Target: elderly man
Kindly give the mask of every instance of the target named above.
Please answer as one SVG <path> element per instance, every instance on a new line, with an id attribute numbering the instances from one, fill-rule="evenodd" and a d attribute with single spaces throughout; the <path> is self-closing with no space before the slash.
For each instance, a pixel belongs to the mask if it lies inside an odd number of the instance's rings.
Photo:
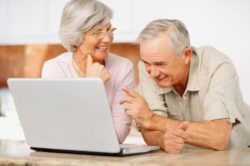
<path id="1" fill-rule="evenodd" d="M 185 143 L 194 146 L 218 150 L 222 150 L 233 147 L 248 147 L 250 144 L 250 131 L 247 126 L 250 124 L 250 107 L 244 103 L 240 90 L 238 76 L 232 63 L 229 58 L 214 48 L 208 46 L 197 48 L 191 47 L 188 32 L 182 22 L 175 20 L 160 19 L 151 22 L 143 29 L 138 38 L 140 49 L 141 62 L 139 64 L 139 70 L 140 82 L 138 88 L 140 95 L 137 93 L 125 87 L 124 90 L 127 94 L 120 102 L 125 108 L 126 112 L 133 117 L 138 125 L 146 143 L 150 145 L 158 145 L 167 152 L 172 153 L 180 153 Z"/>

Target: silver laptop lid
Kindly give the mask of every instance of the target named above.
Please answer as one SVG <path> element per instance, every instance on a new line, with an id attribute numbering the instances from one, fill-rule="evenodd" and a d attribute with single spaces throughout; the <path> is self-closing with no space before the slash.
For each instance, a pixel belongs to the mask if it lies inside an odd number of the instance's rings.
<path id="1" fill-rule="evenodd" d="M 60 150 L 87 151 L 91 152 L 118 153 L 120 150 L 119 144 L 113 123 L 112 117 L 107 99 L 105 88 L 102 80 L 98 78 L 78 79 L 20 79 L 9 79 L 8 84 L 16 106 L 17 110 L 25 135 L 27 142 L 31 147 L 40 148 Z"/>

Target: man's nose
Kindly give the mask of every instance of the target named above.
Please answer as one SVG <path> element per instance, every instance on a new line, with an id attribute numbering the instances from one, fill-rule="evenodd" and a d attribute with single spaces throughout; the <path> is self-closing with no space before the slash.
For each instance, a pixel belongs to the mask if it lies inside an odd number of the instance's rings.
<path id="1" fill-rule="evenodd" d="M 149 70 L 149 74 L 153 77 L 154 77 L 154 78 L 158 76 L 160 72 L 159 71 L 158 69 L 155 68 L 157 67 L 151 66 Z"/>

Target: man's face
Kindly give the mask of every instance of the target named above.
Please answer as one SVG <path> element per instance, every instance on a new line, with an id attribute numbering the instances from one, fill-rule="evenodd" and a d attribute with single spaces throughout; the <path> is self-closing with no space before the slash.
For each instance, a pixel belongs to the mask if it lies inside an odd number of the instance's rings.
<path id="1" fill-rule="evenodd" d="M 152 77 L 156 80 L 157 84 L 161 87 L 169 87 L 180 84 L 181 85 L 183 81 L 186 81 L 188 71 L 186 62 L 187 62 L 184 54 L 180 55 L 182 56 L 177 57 L 176 53 L 173 51 L 170 40 L 166 34 L 160 34 L 159 36 L 151 40 L 142 41 L 140 44 L 140 53 L 141 59 L 144 63 L 147 71 L 150 75 Z"/>

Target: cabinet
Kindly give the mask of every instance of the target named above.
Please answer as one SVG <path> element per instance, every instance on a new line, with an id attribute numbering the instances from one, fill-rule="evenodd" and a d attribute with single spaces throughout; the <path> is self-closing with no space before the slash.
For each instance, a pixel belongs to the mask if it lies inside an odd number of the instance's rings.
<path id="1" fill-rule="evenodd" d="M 0 17 L 1 21 L 0 30 L 1 30 L 0 37 L 0 44 L 13 44 L 48 43 L 59 43 L 58 33 L 58 29 L 60 18 L 61 13 L 63 7 L 67 1 L 65 0 L 36 0 L 38 1 L 30 0 L 0 0 Z"/>
<path id="2" fill-rule="evenodd" d="M 184 21 L 191 34 L 192 43 L 206 44 L 215 43 L 219 46 L 223 46 L 222 42 L 216 42 L 221 40 L 221 35 L 226 36 L 226 40 L 234 40 L 239 38 L 238 33 L 230 33 L 236 30 L 240 32 L 240 35 L 245 32 L 249 34 L 246 30 L 250 25 L 249 21 L 250 9 L 249 11 L 250 2 L 246 0 L 232 1 L 234 0 L 223 0 L 219 1 L 215 0 L 206 0 L 202 1 L 194 0 L 187 1 L 183 0 L 177 0 L 173 1 L 169 0 L 100 0 L 114 10 L 114 16 L 112 22 L 117 29 L 115 36 L 115 42 L 134 42 L 139 33 L 147 23 L 156 18 L 176 18 Z M 42 43 L 60 43 L 58 36 L 58 29 L 62 11 L 64 6 L 68 0 L 12 0 L 0 0 L 0 44 L 11 44 Z M 238 24 L 232 24 L 232 20 L 237 20 Z M 232 34 L 230 36 L 226 34 Z"/>
<path id="3" fill-rule="evenodd" d="M 135 40 L 133 22 L 134 13 L 133 6 L 133 1 L 135 0 L 99 0 L 108 6 L 113 10 L 113 19 L 111 20 L 113 25 L 113 26 L 117 28 L 117 30 L 115 33 L 115 41 L 118 42 L 132 42 Z"/>
<path id="4" fill-rule="evenodd" d="M 63 8 L 68 1 L 69 0 L 21 0 L 0 0 L 0 18 L 1 22 L 0 27 L 0 44 L 13 44 L 48 43 L 60 43 L 58 35 L 59 24 Z M 112 9 L 114 13 L 114 18 L 113 16 L 112 22 L 117 29 L 115 36 L 115 42 L 131 42 L 135 40 L 133 21 L 133 0 L 100 0 Z"/>
<path id="5" fill-rule="evenodd" d="M 9 0 L 1 0 L 0 3 L 0 40 L 3 36 L 7 35 L 7 29 L 8 25 L 6 24 L 8 24 L 7 13 L 7 3 L 8 5 L 7 1 Z"/>

